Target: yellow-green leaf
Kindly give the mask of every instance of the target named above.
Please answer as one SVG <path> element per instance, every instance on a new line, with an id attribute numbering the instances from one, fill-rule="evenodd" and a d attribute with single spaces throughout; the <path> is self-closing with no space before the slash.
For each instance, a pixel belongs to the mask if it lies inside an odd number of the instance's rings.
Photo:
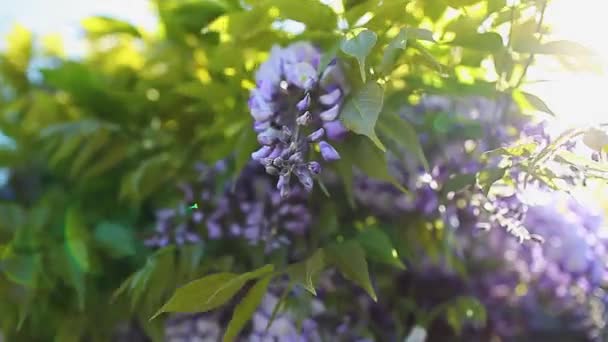
<path id="1" fill-rule="evenodd" d="M 236 307 L 234 311 L 233 316 L 229 323 L 223 338 L 224 342 L 234 341 L 247 322 L 250 320 L 256 309 L 260 304 L 267 290 L 269 283 L 273 277 L 272 275 L 268 275 L 261 279 L 252 287 L 244 298 Z"/>

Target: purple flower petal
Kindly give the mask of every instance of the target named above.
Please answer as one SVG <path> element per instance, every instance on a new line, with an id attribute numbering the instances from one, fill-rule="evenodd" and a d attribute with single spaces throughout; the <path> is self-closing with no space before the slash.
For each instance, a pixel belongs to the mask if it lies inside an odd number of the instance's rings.
<path id="1" fill-rule="evenodd" d="M 321 128 L 317 130 L 311 133 L 311 134 L 307 136 L 307 140 L 310 142 L 316 142 L 318 141 L 324 136 L 325 132 L 324 128 Z"/>
<path id="2" fill-rule="evenodd" d="M 310 95 L 309 93 L 306 93 L 305 97 L 301 100 L 298 102 L 296 106 L 299 111 L 303 111 L 308 109 L 310 105 L 311 100 Z"/>
<path id="3" fill-rule="evenodd" d="M 312 120 L 312 114 L 311 116 L 310 112 L 306 111 L 305 113 L 300 116 L 296 118 L 296 124 L 301 126 L 305 126 L 309 124 Z"/>
<path id="4" fill-rule="evenodd" d="M 318 78 L 317 71 L 311 64 L 307 63 L 299 63 L 295 64 L 285 65 L 286 78 L 289 83 L 294 85 L 302 89 L 307 90 L 311 90 L 317 82 Z"/>
<path id="5" fill-rule="evenodd" d="M 298 179 L 303 186 L 304 186 L 305 190 L 309 192 L 312 191 L 314 183 L 311 173 L 306 166 L 302 165 L 303 166 L 296 167 L 294 171 Z"/>
<path id="6" fill-rule="evenodd" d="M 338 116 L 340 107 L 339 104 L 337 104 L 325 111 L 320 113 L 320 115 L 319 115 L 323 121 L 331 121 L 335 120 Z"/>
<path id="7" fill-rule="evenodd" d="M 320 174 L 321 170 L 321 164 L 315 161 L 312 161 L 308 163 L 307 166 L 310 172 L 316 175 Z"/>
<path id="8" fill-rule="evenodd" d="M 326 122 L 322 125 L 325 129 L 327 137 L 332 140 L 342 140 L 347 136 L 348 132 L 348 131 L 341 122 L 340 120 L 333 120 L 335 121 Z"/>
<path id="9" fill-rule="evenodd" d="M 342 95 L 341 89 L 337 88 L 332 91 L 326 94 L 319 97 L 319 102 L 324 105 L 328 106 L 332 106 L 336 104 L 340 99 Z"/>
<path id="10" fill-rule="evenodd" d="M 335 161 L 340 159 L 340 155 L 339 154 L 330 144 L 325 141 L 321 141 L 319 144 L 320 151 L 322 156 L 324 160 L 329 161 Z"/>
<path id="11" fill-rule="evenodd" d="M 251 156 L 253 160 L 259 160 L 259 159 L 268 157 L 272 151 L 273 150 L 272 147 L 268 146 L 263 146 L 258 150 L 252 153 Z"/>
<path id="12" fill-rule="evenodd" d="M 269 128 L 263 132 L 259 133 L 257 137 L 258 142 L 263 145 L 272 145 L 281 135 L 281 131 L 271 128 Z"/>
<path id="13" fill-rule="evenodd" d="M 290 174 L 288 173 L 280 176 L 277 184 L 277 188 L 279 191 L 282 198 L 284 198 L 288 196 L 289 192 Z"/>

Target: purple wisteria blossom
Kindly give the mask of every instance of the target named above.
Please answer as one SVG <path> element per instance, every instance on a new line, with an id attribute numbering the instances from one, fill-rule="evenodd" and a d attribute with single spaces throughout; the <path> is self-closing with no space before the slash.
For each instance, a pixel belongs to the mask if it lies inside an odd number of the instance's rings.
<path id="1" fill-rule="evenodd" d="M 215 198 L 214 190 L 214 184 L 218 177 L 226 171 L 226 162 L 222 160 L 211 166 L 200 163 L 195 166 L 197 176 L 195 184 L 190 184 L 182 182 L 177 185 L 183 195 L 182 201 L 173 207 L 160 209 L 156 211 L 156 225 L 154 234 L 143 242 L 150 247 L 161 248 L 171 244 L 181 245 L 189 243 L 197 243 L 201 241 L 200 227 L 206 218 L 206 213 L 211 208 L 211 204 Z"/>
<path id="2" fill-rule="evenodd" d="M 283 48 L 276 46 L 272 48 L 269 59 L 260 66 L 256 74 L 256 88 L 252 90 L 248 104 L 254 121 L 254 127 L 258 141 L 263 146 L 252 154 L 252 158 L 261 163 L 269 174 L 279 177 L 277 187 L 282 197 L 288 196 L 293 184 L 298 183 L 309 193 L 315 184 L 313 178 L 321 172 L 321 166 L 318 162 L 309 160 L 312 150 L 311 145 L 318 144 L 321 156 L 326 161 L 334 161 L 340 158 L 339 154 L 327 140 L 342 140 L 348 132 L 339 120 L 339 114 L 345 95 L 350 91 L 344 75 L 337 61 L 333 60 L 328 66 L 322 69 L 320 64 L 321 52 L 308 42 L 298 42 Z"/>
<path id="3" fill-rule="evenodd" d="M 198 341 L 203 342 L 216 342 L 221 340 L 224 328 L 222 327 L 219 313 L 208 314 L 179 314 L 171 316 L 165 323 L 165 341 L 170 342 Z"/>
<path id="4" fill-rule="evenodd" d="M 230 238 L 243 238 L 253 245 L 263 244 L 267 252 L 290 243 L 290 237 L 301 236 L 307 232 L 312 221 L 312 215 L 309 208 L 306 193 L 301 185 L 294 185 L 291 192 L 283 199 L 278 191 L 272 184 L 271 178 L 258 168 L 250 164 L 241 174 L 234 187 L 229 189 L 217 200 L 215 208 L 210 212 L 206 222 L 209 239 Z"/>
<path id="5" fill-rule="evenodd" d="M 523 224 L 529 231 L 544 236 L 544 244 L 521 244 L 505 237 L 501 230 L 493 231 L 476 238 L 470 232 L 464 231 L 458 237 L 467 264 L 476 271 L 469 281 L 473 286 L 475 295 L 485 303 L 496 332 L 506 338 L 514 339 L 518 336 L 530 336 L 541 331 L 554 329 L 567 333 L 579 334 L 580 339 L 595 341 L 602 340 L 599 335 L 604 328 L 607 315 L 608 295 L 604 289 L 608 282 L 607 254 L 608 240 L 604 232 L 606 222 L 599 212 L 567 195 L 550 193 L 547 201 L 528 205 Z M 486 268 L 491 263 L 498 263 L 498 267 Z"/>
<path id="6" fill-rule="evenodd" d="M 263 245 L 267 253 L 279 247 L 289 245 L 294 238 L 306 234 L 312 221 L 312 216 L 308 203 L 308 195 L 301 184 L 294 184 L 286 197 L 281 197 L 280 191 L 273 186 L 271 177 L 253 163 L 245 167 L 235 183 L 229 182 L 218 188 L 218 184 L 225 170 L 225 161 L 211 167 L 199 165 L 197 169 L 199 176 L 196 182 L 192 184 L 183 183 L 179 186 L 183 193 L 183 200 L 174 208 L 159 209 L 156 213 L 156 227 L 154 235 L 144 242 L 147 246 L 159 248 L 172 244 L 181 245 L 187 243 L 196 243 L 206 240 L 231 239 L 242 239 L 253 245 Z"/>

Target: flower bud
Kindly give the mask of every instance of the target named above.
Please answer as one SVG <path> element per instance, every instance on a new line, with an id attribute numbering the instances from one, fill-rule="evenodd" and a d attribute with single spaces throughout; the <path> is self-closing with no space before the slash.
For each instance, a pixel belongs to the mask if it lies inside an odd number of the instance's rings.
<path id="1" fill-rule="evenodd" d="M 319 102 L 324 105 L 328 106 L 332 106 L 336 104 L 341 97 L 342 93 L 340 89 L 338 88 L 337 88 L 332 91 L 326 94 L 319 97 Z"/>
<path id="2" fill-rule="evenodd" d="M 307 137 L 307 141 L 312 142 L 316 142 L 318 141 L 324 136 L 325 132 L 324 128 L 321 128 L 313 132 L 309 135 Z"/>
<path id="3" fill-rule="evenodd" d="M 299 111 L 303 111 L 309 109 L 310 103 L 311 102 L 310 93 L 306 93 L 306 94 L 303 99 L 298 102 L 296 106 Z"/>
<path id="4" fill-rule="evenodd" d="M 297 118 L 296 117 L 296 121 L 297 125 L 304 126 L 309 125 L 312 120 L 312 116 L 310 112 L 306 111 L 306 112 Z"/>
<path id="5" fill-rule="evenodd" d="M 322 156 L 324 160 L 329 161 L 335 161 L 340 159 L 340 155 L 339 154 L 330 144 L 325 141 L 321 141 L 319 144 L 320 151 Z"/>
<path id="6" fill-rule="evenodd" d="M 325 111 L 320 113 L 319 115 L 323 121 L 331 121 L 335 120 L 338 116 L 339 112 L 339 105 L 337 104 Z"/>

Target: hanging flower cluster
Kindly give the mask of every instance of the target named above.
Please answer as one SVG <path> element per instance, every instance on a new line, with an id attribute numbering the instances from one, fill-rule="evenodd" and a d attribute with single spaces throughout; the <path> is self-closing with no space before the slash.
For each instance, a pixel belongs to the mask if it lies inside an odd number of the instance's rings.
<path id="1" fill-rule="evenodd" d="M 464 261 L 476 272 L 470 280 L 473 292 L 486 306 L 496 332 L 506 338 L 510 338 L 550 329 L 552 324 L 560 324 L 562 331 L 584 332 L 590 340 L 597 340 L 600 330 L 604 328 L 608 310 L 608 294 L 604 289 L 608 282 L 608 240 L 603 232 L 604 218 L 593 208 L 574 199 L 552 193 L 547 195 L 543 202 L 529 205 L 523 224 L 527 229 L 544 237 L 545 244 L 522 244 L 507 238 L 502 231 L 493 231 L 479 236 L 466 229 L 458 237 Z M 487 268 L 492 264 L 501 266 Z"/>
<path id="2" fill-rule="evenodd" d="M 264 146 L 252 154 L 252 158 L 260 162 L 269 174 L 279 177 L 277 186 L 283 198 L 288 195 L 296 177 L 306 191 L 311 191 L 314 184 L 314 177 L 321 172 L 321 163 L 309 159 L 312 150 L 310 145 L 317 144 L 324 161 L 335 161 L 341 157 L 328 140 L 339 140 L 345 137 L 347 131 L 338 118 L 343 100 L 349 89 L 342 71 L 335 59 L 321 71 L 321 52 L 310 43 L 298 42 L 284 48 L 274 46 L 267 61 L 261 65 L 256 75 L 256 88 L 252 90 L 248 104 L 254 121 L 254 128 L 259 143 Z"/>
<path id="3" fill-rule="evenodd" d="M 308 204 L 308 197 L 302 186 L 294 185 L 289 193 L 285 198 L 281 198 L 279 191 L 272 186 L 272 179 L 255 165 L 249 165 L 242 172 L 233 189 L 227 189 L 223 195 L 216 200 L 214 209 L 210 213 L 206 222 L 207 230 L 209 239 L 219 239 L 224 237 L 242 238 L 252 245 L 264 245 L 267 252 L 286 245 L 290 243 L 288 236 L 302 236 L 308 231 L 312 218 Z"/>
<path id="4" fill-rule="evenodd" d="M 155 234 L 144 242 L 147 246 L 159 248 L 174 242 L 177 246 L 187 243 L 196 243 L 205 239 L 214 240 L 230 238 L 235 239 L 242 239 L 253 245 L 263 245 L 268 252 L 290 243 L 289 235 L 301 236 L 307 232 L 312 221 L 312 215 L 308 206 L 308 197 L 302 186 L 297 184 L 292 187 L 291 191 L 285 198 L 281 198 L 279 192 L 272 184 L 272 179 L 252 163 L 245 167 L 235 184 L 229 182 L 221 189 L 216 189 L 216 184 L 225 170 L 225 161 L 212 166 L 199 165 L 197 169 L 199 176 L 197 182 L 193 184 L 184 183 L 179 185 L 183 193 L 183 200 L 174 208 L 159 209 L 156 214 L 156 227 Z"/>

